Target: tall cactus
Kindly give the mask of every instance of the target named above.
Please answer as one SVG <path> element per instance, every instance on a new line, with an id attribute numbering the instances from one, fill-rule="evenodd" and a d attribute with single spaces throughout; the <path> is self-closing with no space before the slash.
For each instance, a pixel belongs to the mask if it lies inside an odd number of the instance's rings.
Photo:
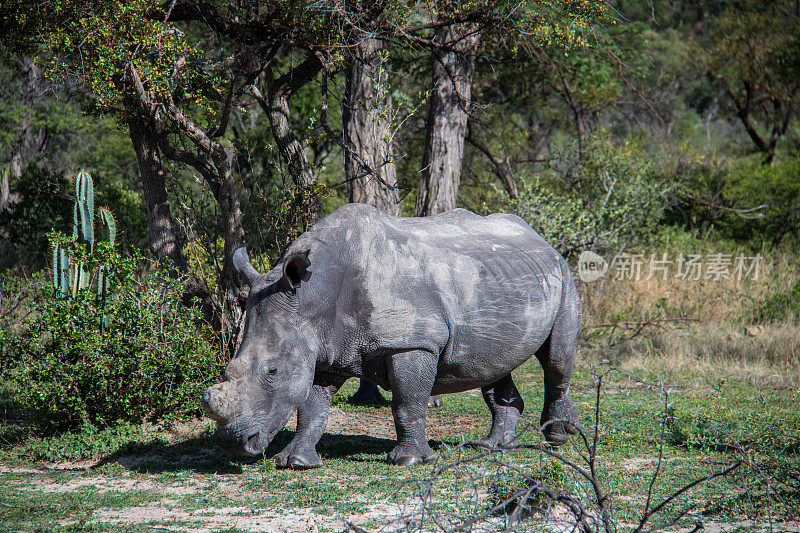
<path id="1" fill-rule="evenodd" d="M 78 243 L 83 245 L 87 254 L 91 254 L 94 250 L 94 230 L 93 226 L 94 206 L 93 182 L 91 177 L 86 171 L 80 171 L 76 178 L 76 200 L 73 211 L 74 219 L 73 233 Z M 90 273 L 82 262 L 77 262 L 73 267 L 73 295 L 79 290 L 84 290 L 88 288 L 90 283 Z"/>
<path id="2" fill-rule="evenodd" d="M 100 220 L 100 242 L 107 242 L 113 248 L 116 236 L 116 225 L 115 220 L 111 212 L 105 208 L 101 208 L 98 213 Z M 109 269 L 108 265 L 101 265 L 98 272 L 97 291 L 98 302 L 100 309 L 105 309 L 106 303 L 109 293 Z M 105 313 L 101 321 L 101 327 L 105 329 L 109 328 L 111 319 L 110 315 Z"/>
<path id="3" fill-rule="evenodd" d="M 86 254 L 96 252 L 94 226 L 94 193 L 92 177 L 86 172 L 81 170 L 76 177 L 76 199 L 73 209 L 73 233 L 77 243 L 83 245 Z M 53 280 L 56 290 L 64 297 L 77 295 L 78 291 L 88 289 L 91 281 L 91 273 L 82 261 L 71 262 L 67 252 L 59 245 L 55 245 L 53 255 Z M 97 212 L 100 221 L 98 242 L 107 242 L 113 247 L 116 237 L 116 224 L 112 214 L 108 209 L 102 208 Z M 109 295 L 109 265 L 101 265 L 98 270 L 97 287 L 97 298 L 100 309 L 104 309 Z M 104 315 L 100 321 L 101 327 L 107 328 L 110 324 L 110 315 Z"/>

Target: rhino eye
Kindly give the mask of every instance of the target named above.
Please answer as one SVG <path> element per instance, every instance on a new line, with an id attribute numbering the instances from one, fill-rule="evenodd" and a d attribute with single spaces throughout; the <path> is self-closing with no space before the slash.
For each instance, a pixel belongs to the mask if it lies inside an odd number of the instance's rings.
<path id="1" fill-rule="evenodd" d="M 277 373 L 278 369 L 276 368 L 272 368 L 268 370 L 268 374 L 271 375 L 275 375 Z"/>

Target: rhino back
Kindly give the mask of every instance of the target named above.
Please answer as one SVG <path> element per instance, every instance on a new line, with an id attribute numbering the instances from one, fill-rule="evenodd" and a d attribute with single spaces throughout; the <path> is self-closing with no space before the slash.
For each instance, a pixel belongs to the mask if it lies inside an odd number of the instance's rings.
<path id="1" fill-rule="evenodd" d="M 563 258 L 523 221 L 512 215 L 480 216 L 460 209 L 429 218 L 394 218 L 368 206 L 348 205 L 336 211 L 299 239 L 291 248 L 311 248 L 312 275 L 305 303 L 316 311 L 329 365 L 348 368 L 357 375 L 366 375 L 384 386 L 379 355 L 394 350 L 422 350 L 438 355 L 437 391 L 447 392 L 464 388 L 463 380 L 488 382 L 502 376 L 529 358 L 548 336 L 560 304 L 564 277 Z"/>

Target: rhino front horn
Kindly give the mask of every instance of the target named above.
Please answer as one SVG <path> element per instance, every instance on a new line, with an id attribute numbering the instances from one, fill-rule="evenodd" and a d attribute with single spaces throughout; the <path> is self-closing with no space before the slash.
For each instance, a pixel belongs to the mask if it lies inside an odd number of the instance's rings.
<path id="1" fill-rule="evenodd" d="M 235 400 L 228 385 L 232 382 L 223 382 L 208 388 L 204 392 L 201 398 L 201 403 L 203 410 L 208 417 L 223 424 L 234 417 L 234 406 Z"/>

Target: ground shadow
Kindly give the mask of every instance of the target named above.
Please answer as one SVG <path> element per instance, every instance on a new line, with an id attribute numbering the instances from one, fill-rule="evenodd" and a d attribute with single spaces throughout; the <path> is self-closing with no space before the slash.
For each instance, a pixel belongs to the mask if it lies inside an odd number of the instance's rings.
<path id="1" fill-rule="evenodd" d="M 229 474 L 238 474 L 242 472 L 241 464 L 252 464 L 257 458 L 231 457 L 223 455 L 210 435 L 202 435 L 171 444 L 161 439 L 147 443 L 130 443 L 121 447 L 112 454 L 100 460 L 93 469 L 116 463 L 129 470 L 140 473 L 156 474 L 170 472 L 185 472 Z"/>
<path id="2" fill-rule="evenodd" d="M 210 435 L 203 435 L 172 444 L 162 440 L 148 443 L 129 443 L 97 463 L 92 469 L 100 468 L 106 465 L 116 463 L 127 469 L 140 473 L 156 474 L 170 472 L 192 472 L 206 474 L 242 474 L 242 465 L 248 465 L 260 461 L 261 457 L 227 456 L 222 453 Z M 386 454 L 395 446 L 395 440 L 364 435 L 334 434 L 325 433 L 316 447 L 323 460 L 331 460 L 347 458 L 355 462 L 385 462 Z M 293 431 L 283 430 L 278 433 L 265 452 L 264 457 L 269 458 L 279 452 L 290 442 L 294 435 Z M 444 442 L 431 440 L 430 444 L 435 449 L 439 448 Z"/>
<path id="3" fill-rule="evenodd" d="M 317 449 L 322 459 L 347 459 L 356 462 L 384 462 L 389 451 L 393 449 L 396 444 L 396 440 L 362 435 L 340 434 L 324 434 L 319 443 Z M 457 441 L 428 440 L 429 444 L 436 451 L 445 444 L 451 446 L 456 445 Z M 372 456 L 366 458 L 364 455 Z"/>
<path id="4" fill-rule="evenodd" d="M 395 439 L 378 438 L 366 435 L 334 434 L 325 433 L 316 448 L 322 459 L 339 459 L 347 457 L 360 462 L 384 461 L 386 455 L 395 445 Z M 360 454 L 375 455 L 375 458 L 365 458 Z"/>

